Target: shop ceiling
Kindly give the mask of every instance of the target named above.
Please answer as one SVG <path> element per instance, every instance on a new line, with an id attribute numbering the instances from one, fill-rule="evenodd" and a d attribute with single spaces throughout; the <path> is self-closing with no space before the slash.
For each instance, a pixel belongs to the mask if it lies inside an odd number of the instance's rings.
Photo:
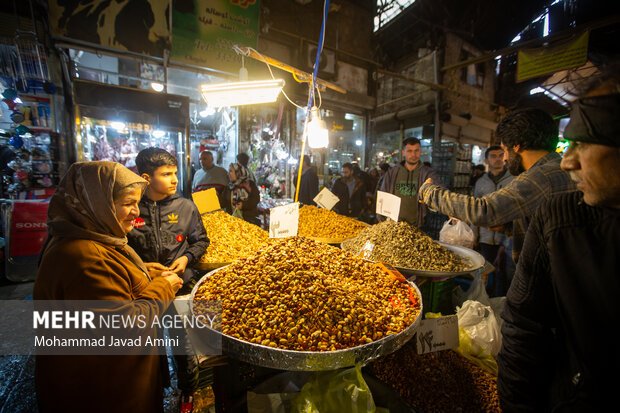
<path id="1" fill-rule="evenodd" d="M 435 44 L 433 36 L 449 31 L 458 35 L 483 51 L 497 50 L 511 45 L 511 41 L 554 1 L 548 0 L 417 0 L 397 17 L 376 32 L 376 38 L 382 50 L 390 61 L 395 62 L 407 56 L 412 51 Z M 579 3 L 571 12 L 579 24 L 610 16 L 620 12 L 620 2 L 604 0 L 564 0 L 551 7 L 572 7 Z M 609 48 L 618 39 L 601 39 Z"/>

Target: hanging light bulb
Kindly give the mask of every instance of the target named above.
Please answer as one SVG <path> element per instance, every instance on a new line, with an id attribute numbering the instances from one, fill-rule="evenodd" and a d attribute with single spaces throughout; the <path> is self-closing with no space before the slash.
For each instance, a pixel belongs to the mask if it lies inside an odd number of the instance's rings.
<path id="1" fill-rule="evenodd" d="M 325 121 L 321 120 L 318 109 L 317 107 L 313 107 L 311 113 L 312 118 L 307 127 L 308 140 L 308 144 L 311 148 L 315 149 L 322 148 L 327 148 L 329 140 L 328 131 L 326 127 Z"/>

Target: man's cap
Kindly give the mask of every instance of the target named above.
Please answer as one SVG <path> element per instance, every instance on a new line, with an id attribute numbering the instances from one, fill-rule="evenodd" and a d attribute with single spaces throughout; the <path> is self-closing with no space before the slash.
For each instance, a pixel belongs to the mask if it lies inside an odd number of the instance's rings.
<path id="1" fill-rule="evenodd" d="M 564 132 L 564 139 L 572 141 L 591 143 L 608 146 L 620 147 L 620 93 L 606 95 L 581 98 L 574 102 L 570 115 L 571 119 Z"/>

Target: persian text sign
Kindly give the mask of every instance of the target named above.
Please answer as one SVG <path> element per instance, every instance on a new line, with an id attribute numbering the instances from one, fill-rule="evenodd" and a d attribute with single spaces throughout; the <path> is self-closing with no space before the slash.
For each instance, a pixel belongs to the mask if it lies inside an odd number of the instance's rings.
<path id="1" fill-rule="evenodd" d="M 299 218 L 299 203 L 297 202 L 272 208 L 270 211 L 270 217 L 269 234 L 270 238 L 284 238 L 297 235 Z"/>
<path id="2" fill-rule="evenodd" d="M 589 31 L 586 31 L 577 38 L 569 42 L 562 45 L 553 47 L 521 50 L 518 53 L 516 82 L 520 82 L 532 78 L 551 74 L 558 71 L 580 66 L 586 63 L 588 50 Z"/>
<path id="3" fill-rule="evenodd" d="M 231 73 L 237 73 L 240 67 L 241 59 L 233 49 L 233 45 L 248 46 L 256 48 L 259 18 L 260 0 L 254 0 L 196 0 L 192 2 L 173 2 L 172 27 L 172 44 L 171 59 L 177 61 Z"/>
<path id="4" fill-rule="evenodd" d="M 313 200 L 318 206 L 325 209 L 330 210 L 339 202 L 339 198 L 328 189 L 324 187 L 317 195 Z"/>
<path id="5" fill-rule="evenodd" d="M 418 354 L 422 354 L 459 347 L 458 316 L 454 315 L 436 318 L 429 318 L 422 320 L 418 328 L 414 337 L 414 342 L 416 346 L 416 350 Z"/>

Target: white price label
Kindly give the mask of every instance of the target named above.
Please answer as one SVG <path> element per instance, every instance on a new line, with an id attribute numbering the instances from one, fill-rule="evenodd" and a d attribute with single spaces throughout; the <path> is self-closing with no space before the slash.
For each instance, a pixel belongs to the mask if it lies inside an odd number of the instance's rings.
<path id="1" fill-rule="evenodd" d="M 369 240 L 367 240 L 358 254 L 361 258 L 367 259 L 371 256 L 373 249 L 374 251 L 375 244 L 374 244 Z"/>
<path id="2" fill-rule="evenodd" d="M 270 215 L 269 234 L 270 238 L 283 238 L 297 235 L 298 231 L 299 213 L 299 203 L 291 203 L 286 205 L 275 207 L 270 210 Z"/>
<path id="3" fill-rule="evenodd" d="M 398 196 L 385 192 L 381 191 L 377 191 L 376 213 L 390 218 L 395 221 L 398 221 L 399 214 L 400 210 L 401 200 Z"/>
<path id="4" fill-rule="evenodd" d="M 435 318 L 428 318 L 421 321 L 416 331 L 414 338 L 417 353 L 422 354 L 459 347 L 459 342 L 458 323 L 458 319 L 456 315 L 452 315 Z"/>
<path id="5" fill-rule="evenodd" d="M 339 198 L 328 189 L 324 187 L 317 195 L 313 200 L 318 206 L 325 209 L 330 210 L 339 202 Z"/>

